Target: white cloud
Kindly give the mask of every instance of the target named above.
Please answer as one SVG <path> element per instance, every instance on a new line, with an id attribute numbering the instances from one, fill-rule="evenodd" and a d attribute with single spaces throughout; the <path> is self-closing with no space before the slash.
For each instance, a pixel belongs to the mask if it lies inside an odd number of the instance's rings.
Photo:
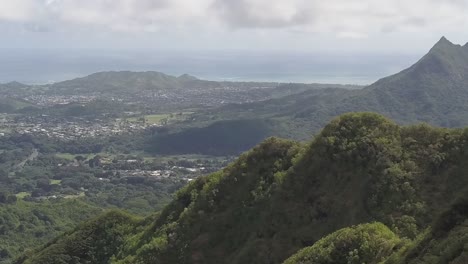
<path id="1" fill-rule="evenodd" d="M 455 28 L 466 28 L 468 24 L 468 0 L 393 0 L 387 1 L 377 0 L 182 0 L 3 0 L 0 6 L 0 20 L 21 23 L 27 22 L 29 26 L 33 24 L 50 28 L 73 27 L 73 28 L 123 32 L 156 32 L 162 29 L 191 31 L 196 30 L 244 30 L 254 29 L 285 30 L 334 34 L 340 37 L 361 38 L 374 33 L 409 32 L 422 29 L 443 31 Z"/>
<path id="2" fill-rule="evenodd" d="M 160 28 L 165 27 L 178 27 L 190 25 L 193 22 L 205 20 L 210 0 L 198 0 L 194 1 L 174 0 L 68 0 L 55 0 L 48 7 L 49 11 L 62 22 L 77 26 L 95 26 L 101 28 L 106 28 L 115 31 L 156 31 Z"/>
<path id="3" fill-rule="evenodd" d="M 0 3 L 0 21 L 6 21 L 21 22 L 30 20 L 35 18 L 35 9 L 40 8 L 37 1 L 33 0 L 5 0 Z"/>

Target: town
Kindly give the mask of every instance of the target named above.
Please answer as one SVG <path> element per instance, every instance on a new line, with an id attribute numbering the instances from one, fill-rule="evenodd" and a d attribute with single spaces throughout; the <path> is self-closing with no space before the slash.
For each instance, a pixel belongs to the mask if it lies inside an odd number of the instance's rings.
<path id="1" fill-rule="evenodd" d="M 0 130 L 3 135 L 10 133 L 15 134 L 27 134 L 35 136 L 43 136 L 68 141 L 83 138 L 105 137 L 115 135 L 131 134 L 152 127 L 160 126 L 159 124 L 151 123 L 147 123 L 143 121 L 138 121 L 138 119 L 130 119 L 130 121 L 126 119 L 97 119 L 93 121 L 78 117 L 55 117 L 44 115 L 35 116 L 13 115 L 0 115 Z"/>

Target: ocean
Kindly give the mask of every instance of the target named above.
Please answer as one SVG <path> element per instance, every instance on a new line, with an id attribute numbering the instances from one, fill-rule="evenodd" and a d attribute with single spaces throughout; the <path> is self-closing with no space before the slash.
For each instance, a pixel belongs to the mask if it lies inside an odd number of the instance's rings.
<path id="1" fill-rule="evenodd" d="M 355 54 L 283 52 L 270 51 L 266 52 L 240 51 L 170 51 L 86 50 L 37 50 L 3 49 L 0 52 L 0 83 L 15 81 L 30 84 L 42 84 L 56 82 L 84 76 L 101 71 L 118 71 L 122 70 L 139 71 L 157 71 L 175 75 L 180 75 L 186 73 L 202 79 L 221 81 L 261 81 L 284 82 L 319 83 L 356 84 L 363 85 L 370 84 L 383 77 L 396 73 L 409 66 L 416 61 L 419 55 L 415 54 Z"/>

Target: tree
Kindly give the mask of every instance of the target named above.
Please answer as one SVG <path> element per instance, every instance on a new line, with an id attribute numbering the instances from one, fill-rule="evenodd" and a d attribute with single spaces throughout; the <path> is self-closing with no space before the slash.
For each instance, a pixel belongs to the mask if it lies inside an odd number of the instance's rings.
<path id="1" fill-rule="evenodd" d="M 0 169 L 0 182 L 4 182 L 8 181 L 9 177 L 8 172 L 3 169 Z"/>

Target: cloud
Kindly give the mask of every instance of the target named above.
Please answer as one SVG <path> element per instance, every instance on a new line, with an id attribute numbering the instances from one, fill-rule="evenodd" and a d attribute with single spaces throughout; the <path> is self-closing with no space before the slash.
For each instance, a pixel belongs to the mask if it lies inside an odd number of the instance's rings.
<path id="1" fill-rule="evenodd" d="M 41 8 L 37 1 L 33 0 L 7 0 L 2 2 L 0 5 L 0 21 L 6 21 L 21 22 L 33 19 L 35 16 L 34 10 L 37 8 Z"/>
<path id="2" fill-rule="evenodd" d="M 271 0 L 258 0 L 254 1 L 244 0 L 233 1 L 225 0 L 216 0 L 212 7 L 221 22 L 223 22 L 229 26 L 235 28 L 277 28 L 292 27 L 300 25 L 305 25 L 312 23 L 315 15 L 311 5 L 307 5 L 308 1 L 300 0 L 279 1 Z"/>
<path id="3" fill-rule="evenodd" d="M 205 18 L 210 0 L 197 0 L 193 1 L 175 0 L 70 0 L 55 0 L 48 5 L 48 9 L 52 15 L 56 17 L 61 22 L 76 26 L 106 28 L 115 31 L 133 32 L 134 31 L 158 31 L 158 29 L 165 27 L 178 27 L 190 24 L 196 20 L 201 20 Z"/>
<path id="4" fill-rule="evenodd" d="M 226 0 L 216 0 L 214 6 L 220 18 L 221 22 L 232 28 L 299 28 L 311 32 L 335 33 L 337 36 L 359 38 L 372 33 L 385 33 L 401 31 L 405 32 L 427 28 L 438 29 L 446 29 L 452 27 L 468 26 L 468 18 L 466 14 L 468 10 L 468 0 L 448 0 L 444 1 L 428 0 L 394 0 L 390 1 L 374 0 L 306 0 L 267 0 L 242 0 L 238 1 Z"/>
<path id="5" fill-rule="evenodd" d="M 374 33 L 382 33 L 405 32 L 424 29 L 439 30 L 468 27 L 468 0 L 394 0 L 390 1 L 374 0 L 212 0 L 4 0 L 0 5 L 0 21 L 27 24 L 32 29 L 70 28 L 82 30 L 90 30 L 118 32 L 158 32 L 162 30 L 208 31 L 215 30 L 289 30 L 293 31 L 330 33 L 340 37 L 361 38 Z"/>

